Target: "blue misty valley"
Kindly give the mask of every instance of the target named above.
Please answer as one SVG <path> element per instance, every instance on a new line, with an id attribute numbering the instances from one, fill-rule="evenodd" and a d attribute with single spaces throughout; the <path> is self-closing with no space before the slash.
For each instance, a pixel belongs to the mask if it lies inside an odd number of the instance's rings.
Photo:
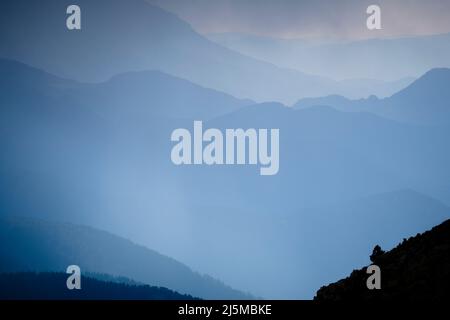
<path id="1" fill-rule="evenodd" d="M 99 274 L 125 278 L 140 284 L 167 288 L 181 294 L 208 299 L 248 299 L 253 298 L 310 299 L 321 286 L 347 276 L 350 271 L 370 263 L 368 257 L 375 244 L 388 250 L 404 238 L 423 231 L 450 218 L 450 89 L 450 60 L 441 61 L 406 80 L 399 70 L 394 92 L 386 92 L 395 85 L 384 81 L 342 81 L 286 68 L 242 52 L 200 34 L 179 17 L 143 0 L 78 0 L 83 16 L 83 30 L 67 31 L 63 15 L 71 1 L 51 0 L 40 1 L 2 0 L 0 6 L 0 272 L 62 272 L 72 263 L 100 280 Z M 194 120 L 202 120 L 204 128 L 278 128 L 280 132 L 280 168 L 275 176 L 259 176 L 256 166 L 175 166 L 170 159 L 172 131 L 177 128 L 191 128 Z M 428 38 L 428 42 L 447 50 L 449 35 Z M 408 52 L 412 39 L 395 51 Z M 351 56 L 354 45 L 339 49 Z"/>

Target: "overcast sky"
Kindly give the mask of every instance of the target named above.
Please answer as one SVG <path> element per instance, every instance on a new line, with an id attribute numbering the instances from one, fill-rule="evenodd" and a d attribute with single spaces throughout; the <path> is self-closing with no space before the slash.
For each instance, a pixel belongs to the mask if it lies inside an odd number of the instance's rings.
<path id="1" fill-rule="evenodd" d="M 357 39 L 372 37 L 392 37 L 443 33 L 450 32 L 450 0 L 293 0 L 147 0 L 175 14 L 190 23 L 198 32 L 205 34 L 210 33 L 236 32 L 287 38 L 319 37 L 332 38 Z M 377 4 L 381 6 L 383 30 L 369 31 L 366 27 L 366 8 L 371 4 Z"/>

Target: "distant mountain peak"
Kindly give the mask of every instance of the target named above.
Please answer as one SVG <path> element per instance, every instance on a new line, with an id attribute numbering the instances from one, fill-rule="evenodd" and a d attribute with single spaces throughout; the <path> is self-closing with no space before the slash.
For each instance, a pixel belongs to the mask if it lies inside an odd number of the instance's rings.
<path id="1" fill-rule="evenodd" d="M 428 76 L 446 75 L 448 76 L 450 73 L 450 68 L 448 68 L 442 67 L 444 68 L 433 68 L 426 72 L 421 78 Z"/>
<path id="2" fill-rule="evenodd" d="M 414 94 L 414 96 L 423 95 L 429 96 L 433 94 L 447 94 L 450 90 L 444 89 L 449 87 L 450 81 L 450 68 L 435 68 L 428 71 L 404 89 L 393 95 L 393 97 L 404 94 Z"/>

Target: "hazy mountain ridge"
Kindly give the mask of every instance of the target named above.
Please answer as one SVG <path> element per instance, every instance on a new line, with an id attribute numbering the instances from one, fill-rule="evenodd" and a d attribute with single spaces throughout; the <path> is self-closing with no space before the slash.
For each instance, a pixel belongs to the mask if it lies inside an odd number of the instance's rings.
<path id="1" fill-rule="evenodd" d="M 293 106 L 296 109 L 302 109 L 307 107 L 324 105 L 336 108 L 341 111 L 353 112 L 358 111 L 370 112 L 391 119 L 408 123 L 424 125 L 450 125 L 450 96 L 448 88 L 448 83 L 450 83 L 450 69 L 446 68 L 436 68 L 427 72 L 407 87 L 389 97 L 382 99 L 373 96 L 366 99 L 355 100 L 351 100 L 341 96 L 334 95 L 325 97 L 302 99 Z"/>
<path id="2" fill-rule="evenodd" d="M 158 70 L 190 81 L 203 86 L 225 92 L 239 98 L 251 99 L 259 102 L 268 101 L 279 101 L 290 104 L 302 97 L 332 94 L 343 94 L 352 97 L 363 97 L 370 93 L 360 83 L 340 82 L 321 76 L 317 76 L 288 68 L 282 68 L 270 63 L 247 56 L 219 45 L 198 34 L 185 22 L 176 16 L 142 0 L 79 0 L 77 4 L 82 8 L 82 31 L 69 31 L 64 24 L 66 8 L 72 3 L 67 0 L 45 0 L 38 3 L 24 0 L 4 0 L 0 5 L 0 57 L 14 59 L 42 69 L 56 75 L 85 82 L 104 81 L 117 74 L 133 71 Z"/>
<path id="3" fill-rule="evenodd" d="M 4 108 L 20 103 L 23 108 L 28 108 L 27 112 L 31 112 L 30 100 L 34 98 L 39 99 L 45 99 L 45 103 L 61 109 L 70 110 L 70 108 L 83 109 L 84 112 L 93 112 L 102 114 L 111 113 L 118 108 L 124 109 L 125 106 L 129 106 L 128 112 L 132 113 L 137 110 L 147 113 L 152 113 L 162 116 L 170 116 L 176 118 L 201 118 L 206 119 L 226 113 L 235 111 L 244 106 L 254 104 L 252 100 L 237 99 L 225 93 L 202 87 L 191 82 L 157 71 L 128 72 L 116 75 L 104 82 L 93 84 L 82 83 L 58 77 L 46 72 L 13 60 L 0 59 L 0 70 L 4 77 L 0 80 L 0 84 L 4 90 L 0 98 Z M 43 107 L 47 106 L 42 102 Z"/>
<path id="4" fill-rule="evenodd" d="M 280 66 L 291 68 L 305 72 L 329 77 L 335 79 L 352 79 L 365 78 L 391 81 L 404 78 L 416 77 L 433 68 L 442 67 L 450 67 L 450 33 L 445 34 L 385 39 L 369 39 L 354 41 L 350 41 L 323 39 L 281 39 L 241 34 L 226 34 L 208 34 L 208 38 L 226 47 L 256 58 L 273 63 Z M 393 89 L 398 92 L 400 87 Z M 376 94 L 373 90 L 370 94 Z"/>
<path id="5" fill-rule="evenodd" d="M 2 246 L 0 250 L 1 272 L 64 272 L 67 266 L 74 264 L 79 265 L 82 271 L 90 274 L 101 273 L 130 278 L 141 283 L 166 287 L 181 292 L 212 299 L 243 299 L 251 297 L 229 287 L 210 277 L 196 273 L 183 264 L 149 249 L 103 231 L 99 231 L 92 228 L 28 218 L 10 217 L 0 217 L 1 239 L 2 243 L 15 243 L 14 248 Z"/>

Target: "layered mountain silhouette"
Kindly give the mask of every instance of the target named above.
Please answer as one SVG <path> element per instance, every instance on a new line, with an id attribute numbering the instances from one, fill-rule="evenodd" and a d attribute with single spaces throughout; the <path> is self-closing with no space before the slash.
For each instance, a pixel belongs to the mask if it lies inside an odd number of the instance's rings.
<path id="1" fill-rule="evenodd" d="M 24 0 L 4 0 L 0 5 L 0 57 L 17 60 L 45 70 L 56 75 L 85 82 L 104 81 L 117 74 L 131 71 L 158 70 L 193 82 L 203 86 L 216 89 L 233 95 L 240 98 L 247 98 L 257 101 L 281 101 L 287 103 L 293 103 L 301 97 L 334 94 L 344 94 L 353 97 L 364 97 L 366 92 L 362 93 L 360 83 L 344 83 L 290 69 L 281 68 L 269 63 L 246 56 L 221 46 L 196 33 L 189 25 L 176 16 L 150 4 L 144 0 L 80 0 L 76 3 L 81 7 L 82 21 L 82 30 L 69 31 L 66 27 L 66 8 L 73 3 L 67 0 L 44 0 L 37 3 Z"/>
<path id="2" fill-rule="evenodd" d="M 350 276 L 335 283 L 325 286 L 318 290 L 314 300 L 321 301 L 420 301 L 424 300 L 438 302 L 448 301 L 450 285 L 450 219 L 424 233 L 403 240 L 398 246 L 388 252 L 378 251 L 379 253 L 371 256 L 372 263 L 379 266 L 381 271 L 381 290 L 367 290 L 366 281 L 369 276 L 366 272 L 367 267 L 352 272 Z"/>
<path id="3" fill-rule="evenodd" d="M 68 0 L 4 0 L 0 2 L 0 245 L 0 272 L 8 272 L 5 285 L 9 285 L 13 272 L 21 283 L 50 281 L 59 284 L 68 264 L 78 264 L 95 289 L 94 297 L 103 297 L 104 289 L 138 298 L 181 297 L 177 294 L 210 299 L 246 299 L 252 297 L 232 288 L 237 288 L 265 298 L 312 298 L 319 286 L 345 276 L 351 269 L 367 265 L 367 254 L 377 243 L 388 251 L 403 237 L 408 237 L 449 219 L 450 205 L 449 95 L 450 69 L 434 67 L 448 67 L 448 35 L 418 38 L 322 44 L 258 39 L 263 55 L 212 42 L 176 16 L 142 0 L 81 0 L 82 30 L 68 31 L 66 25 Z M 176 166 L 170 161 L 172 131 L 181 127 L 192 131 L 193 120 L 202 120 L 204 128 L 277 128 L 280 133 L 280 169 L 277 175 L 261 177 L 258 165 Z M 420 253 L 435 255 L 435 246 L 426 246 Z M 405 277 L 415 264 L 408 256 Z M 109 276 L 130 279 L 123 282 L 110 281 Z M 171 292 L 148 286 L 166 287 Z M 424 73 L 416 82 L 410 79 Z"/>
<path id="4" fill-rule="evenodd" d="M 97 273 L 125 277 L 141 283 L 164 287 L 201 297 L 211 299 L 244 299 L 252 297 L 229 287 L 211 277 L 193 272 L 190 268 L 175 260 L 106 232 L 87 227 L 27 218 L 9 217 L 0 218 L 1 242 L 15 245 L 0 247 L 1 273 L 21 272 L 64 272 L 68 265 L 77 264 L 84 273 Z M 32 275 L 18 275 L 20 283 L 34 277 L 41 283 L 50 280 L 49 285 L 55 288 L 56 292 L 48 293 L 57 295 L 61 292 L 56 289 L 56 281 L 66 275 L 58 275 L 36 276 Z M 124 288 L 123 297 L 131 296 L 139 297 L 139 289 L 142 293 L 142 298 L 150 297 L 154 294 L 163 298 L 164 292 L 142 287 L 135 290 Z M 102 297 L 107 289 L 104 284 L 91 281 L 93 293 L 89 295 L 90 285 L 88 280 L 86 298 Z M 7 277 L 0 277 L 6 283 L 14 280 Z M 121 287 L 111 289 L 117 294 Z M 180 296 L 173 293 L 173 297 L 180 298 Z M 171 292 L 165 292 L 169 297 Z M 66 285 L 64 280 L 61 285 Z M 98 287 L 99 293 L 95 292 Z"/>
<path id="5" fill-rule="evenodd" d="M 298 109 L 314 106 L 330 106 L 342 111 L 365 111 L 380 115 L 394 120 L 416 124 L 429 125 L 446 125 L 450 124 L 450 94 L 448 90 L 448 84 L 450 81 L 450 69 L 446 68 L 432 69 L 404 89 L 387 98 L 382 99 L 372 96 L 366 99 L 354 100 L 350 100 L 344 97 L 333 95 L 325 97 L 302 99 L 293 106 Z"/>
<path id="6" fill-rule="evenodd" d="M 342 112 L 333 107 L 317 106 L 295 109 L 275 102 L 246 106 L 248 102 L 157 72 L 136 72 L 119 75 L 105 82 L 89 84 L 65 80 L 16 62 L 3 60 L 1 66 L 5 76 L 0 80 L 4 89 L 1 94 L 0 214 L 29 216 L 51 221 L 58 220 L 100 228 L 129 239 L 182 261 L 194 269 L 223 280 L 228 284 L 266 298 L 311 298 L 320 285 L 341 277 L 352 267 L 364 264 L 367 251 L 378 241 L 383 241 L 383 247 L 393 246 L 398 237 L 417 233 L 448 218 L 450 172 L 447 127 L 415 125 L 404 121 L 395 121 L 370 112 Z M 257 166 L 174 166 L 170 160 L 171 132 L 177 128 L 192 129 L 193 120 L 204 120 L 204 128 L 280 128 L 280 170 L 276 176 L 261 177 Z M 331 257 L 334 250 L 346 256 L 346 262 L 327 270 L 316 267 L 327 264 L 317 252 L 328 252 Z M 198 293 L 164 285 L 170 289 L 200 297 Z M 356 244 L 355 249 L 342 251 L 348 244 Z M 383 238 L 376 237 L 375 230 L 383 230 Z M 413 85 L 408 90 L 412 93 L 422 87 Z M 437 99 L 444 101 L 446 93 L 441 89 L 441 94 Z"/>
<path id="7" fill-rule="evenodd" d="M 32 101 L 38 98 L 42 107 L 61 109 L 71 113 L 82 112 L 90 112 L 104 115 L 106 113 L 110 114 L 119 113 L 115 116 L 123 116 L 126 110 L 127 114 L 144 113 L 148 116 L 152 114 L 162 116 L 170 116 L 178 118 L 196 118 L 207 119 L 237 110 L 241 107 L 254 104 L 252 100 L 241 100 L 218 91 L 201 87 L 185 80 L 168 75 L 158 71 L 129 72 L 115 76 L 105 82 L 97 84 L 86 84 L 57 77 L 37 69 L 12 60 L 0 59 L 0 71 L 4 76 L 0 81 L 3 91 L 0 98 L 4 108 L 17 108 L 18 103 L 27 113 L 33 113 Z M 58 110 L 42 110 L 49 112 L 57 113 Z M 84 107 L 88 106 L 88 111 Z"/>
<path id="8" fill-rule="evenodd" d="M 208 38 L 228 48 L 255 58 L 269 62 L 282 67 L 294 69 L 313 74 L 326 76 L 337 79 L 360 79 L 364 84 L 364 79 L 392 80 L 405 78 L 402 82 L 412 76 L 416 77 L 433 68 L 440 67 L 450 67 L 450 33 L 385 39 L 366 39 L 354 41 L 337 41 L 325 38 L 285 39 L 273 38 L 257 35 L 250 35 L 234 33 L 208 35 Z M 386 83 L 399 90 L 395 82 Z M 376 84 L 370 94 L 376 94 Z"/>
<path id="9" fill-rule="evenodd" d="M 146 285 L 134 285 L 109 281 L 103 281 L 95 278 L 82 276 L 81 285 L 81 290 L 68 290 L 66 286 L 66 281 L 69 275 L 64 273 L 50 272 L 36 273 L 26 272 L 20 273 L 0 273 L 0 299 L 5 300 L 69 300 L 73 299 L 78 300 L 191 300 L 196 299 L 189 295 L 183 295 L 168 289 L 160 287 L 154 287 Z"/>

